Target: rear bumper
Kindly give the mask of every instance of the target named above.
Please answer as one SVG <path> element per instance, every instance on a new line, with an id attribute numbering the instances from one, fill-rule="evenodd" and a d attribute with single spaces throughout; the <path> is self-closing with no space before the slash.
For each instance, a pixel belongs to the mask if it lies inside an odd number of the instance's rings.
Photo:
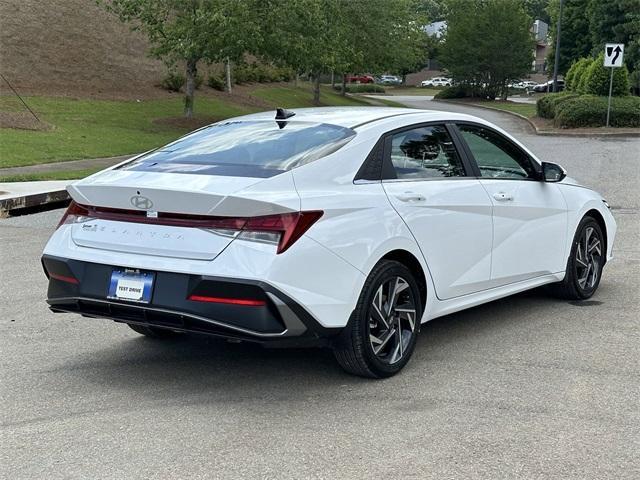
<path id="1" fill-rule="evenodd" d="M 138 303 L 109 299 L 107 295 L 112 271 L 120 266 L 87 262 L 48 255 L 44 255 L 41 260 L 49 281 L 47 302 L 53 312 L 77 313 L 87 317 L 110 319 L 119 322 L 144 325 L 180 331 L 202 333 L 232 339 L 249 341 L 277 346 L 307 346 L 328 344 L 328 340 L 343 329 L 323 327 L 300 305 L 273 286 L 259 281 L 156 271 L 154 281 L 153 294 L 149 303 Z M 189 295 L 204 295 L 262 300 L 265 304 L 256 306 L 210 303 L 188 300 Z"/>

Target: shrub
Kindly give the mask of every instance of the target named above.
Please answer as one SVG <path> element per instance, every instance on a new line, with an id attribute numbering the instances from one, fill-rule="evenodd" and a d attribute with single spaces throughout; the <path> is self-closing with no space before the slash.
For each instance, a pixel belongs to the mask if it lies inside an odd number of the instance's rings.
<path id="1" fill-rule="evenodd" d="M 594 58 L 587 58 L 582 67 L 580 71 L 575 73 L 573 83 L 574 87 L 572 90 L 577 93 L 582 94 L 586 94 L 587 77 L 588 77 L 587 73 L 594 61 Z"/>
<path id="2" fill-rule="evenodd" d="M 584 93 L 592 95 L 603 96 L 608 96 L 610 79 L 610 72 L 609 68 L 603 66 L 604 58 L 604 53 L 601 53 L 591 64 L 586 72 L 586 78 L 584 87 Z M 619 68 L 614 68 L 613 77 L 612 96 L 623 96 L 628 95 L 630 90 L 627 66 L 623 66 Z"/>
<path id="3" fill-rule="evenodd" d="M 450 99 L 470 97 L 474 95 L 469 86 L 460 84 L 445 88 L 437 93 L 433 98 L 440 99 Z"/>
<path id="4" fill-rule="evenodd" d="M 266 64 L 252 63 L 254 64 L 238 64 L 233 70 L 233 82 L 239 84 L 257 82 L 262 83 L 266 83 L 284 81 L 290 81 L 293 77 L 293 71 L 287 68 L 281 68 Z"/>
<path id="5" fill-rule="evenodd" d="M 589 67 L 593 60 L 589 58 L 581 58 L 573 63 L 565 76 L 565 89 L 571 91 L 577 91 L 580 80 L 584 74 L 587 68 Z"/>
<path id="6" fill-rule="evenodd" d="M 222 76 L 218 74 L 211 74 L 208 78 L 208 79 L 207 83 L 209 87 L 215 89 L 215 90 L 224 91 L 226 84 L 225 86 L 226 83 Z"/>
<path id="7" fill-rule="evenodd" d="M 603 96 L 583 95 L 568 99 L 557 106 L 554 124 L 557 126 L 566 128 L 587 127 L 598 127 L 606 125 L 607 102 L 608 98 Z M 611 102 L 610 123 L 611 127 L 640 127 L 640 97 L 625 96 L 627 97 L 614 97 Z"/>
<path id="8" fill-rule="evenodd" d="M 560 93 L 551 93 L 544 96 L 539 99 L 536 104 L 537 116 L 542 118 L 551 119 L 555 118 L 557 107 L 567 100 L 578 96 L 576 93 L 562 92 Z"/>
<path id="9" fill-rule="evenodd" d="M 381 85 L 371 84 L 346 84 L 346 93 L 385 93 L 385 89 Z M 342 89 L 342 85 L 335 85 L 334 88 L 335 90 L 340 92 Z"/>
<path id="10" fill-rule="evenodd" d="M 196 89 L 200 89 L 200 88 L 204 82 L 204 76 L 200 74 L 197 74 L 195 78 L 195 87 Z"/>
<path id="11" fill-rule="evenodd" d="M 185 76 L 181 74 L 174 71 L 170 71 L 167 75 L 161 82 L 161 87 L 169 91 L 179 92 L 185 83 Z"/>
<path id="12" fill-rule="evenodd" d="M 636 70 L 629 74 L 629 80 L 632 92 L 635 95 L 640 95 L 640 69 L 636 69 Z"/>

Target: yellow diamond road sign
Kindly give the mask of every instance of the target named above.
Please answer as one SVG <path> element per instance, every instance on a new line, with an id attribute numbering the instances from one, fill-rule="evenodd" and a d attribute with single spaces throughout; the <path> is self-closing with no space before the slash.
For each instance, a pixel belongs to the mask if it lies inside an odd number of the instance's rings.
<path id="1" fill-rule="evenodd" d="M 604 63 L 604 67 L 622 67 L 623 63 L 624 44 L 607 43 L 605 46 Z"/>

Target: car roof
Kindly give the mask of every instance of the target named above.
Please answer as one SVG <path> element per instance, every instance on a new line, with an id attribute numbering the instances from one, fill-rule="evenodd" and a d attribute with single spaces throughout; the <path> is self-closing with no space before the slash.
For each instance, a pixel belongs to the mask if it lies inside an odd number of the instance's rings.
<path id="1" fill-rule="evenodd" d="M 348 128 L 354 128 L 389 118 L 410 115 L 421 115 L 420 122 L 432 121 L 473 119 L 478 120 L 471 116 L 449 112 L 391 107 L 379 107 L 372 106 L 368 107 L 324 107 L 289 109 L 296 114 L 286 121 L 299 121 L 315 123 L 324 123 L 336 125 Z M 264 112 L 256 113 L 230 119 L 225 121 L 254 121 L 275 120 L 275 109 Z"/>

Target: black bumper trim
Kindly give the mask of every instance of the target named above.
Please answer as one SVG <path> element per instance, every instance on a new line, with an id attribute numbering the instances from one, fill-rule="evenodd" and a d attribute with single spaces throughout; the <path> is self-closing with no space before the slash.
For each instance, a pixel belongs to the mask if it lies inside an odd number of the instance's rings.
<path id="1" fill-rule="evenodd" d="M 226 338 L 244 340 L 273 345 L 327 345 L 327 339 L 339 333 L 343 329 L 323 327 L 299 304 L 272 286 L 261 281 L 185 274 L 157 271 L 157 278 L 163 278 L 165 295 L 157 300 L 155 296 L 150 304 L 143 304 L 107 299 L 103 292 L 106 277 L 112 270 L 120 267 L 44 255 L 42 261 L 45 272 L 49 278 L 49 289 L 47 302 L 53 312 L 77 313 L 90 318 L 106 318 L 119 322 L 137 324 L 188 332 L 203 333 Z M 185 301 L 185 293 L 202 288 L 220 288 L 241 291 L 248 288 L 252 294 L 259 292 L 268 303 L 260 312 L 257 307 L 200 305 Z M 69 284 L 49 276 L 49 272 L 70 275 L 78 279 L 78 284 Z M 257 328 L 253 328 L 252 317 Z"/>

